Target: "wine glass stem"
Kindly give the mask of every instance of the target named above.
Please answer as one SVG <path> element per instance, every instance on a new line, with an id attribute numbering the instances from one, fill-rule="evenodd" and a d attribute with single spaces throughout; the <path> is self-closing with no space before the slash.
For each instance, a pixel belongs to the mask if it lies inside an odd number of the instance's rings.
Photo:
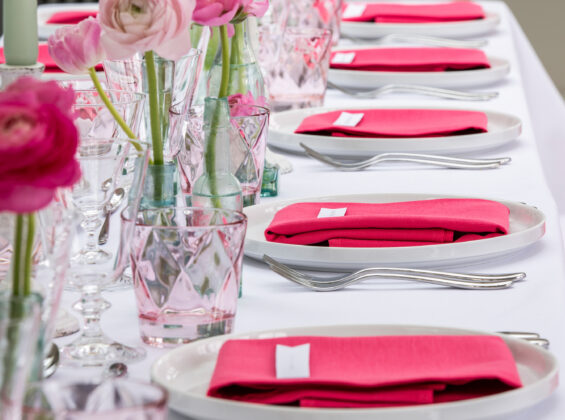
<path id="1" fill-rule="evenodd" d="M 97 284 L 91 284 L 83 286 L 81 300 L 81 313 L 83 316 L 84 321 L 83 336 L 91 338 L 102 337 L 103 333 L 100 324 L 101 312 L 109 307 L 110 304 L 101 297 L 100 288 Z"/>
<path id="2" fill-rule="evenodd" d="M 88 252 L 94 252 L 98 250 L 98 243 L 96 235 L 97 231 L 100 227 L 102 223 L 99 217 L 92 218 L 88 218 L 83 221 L 82 226 L 87 235 L 87 238 L 85 250 Z"/>

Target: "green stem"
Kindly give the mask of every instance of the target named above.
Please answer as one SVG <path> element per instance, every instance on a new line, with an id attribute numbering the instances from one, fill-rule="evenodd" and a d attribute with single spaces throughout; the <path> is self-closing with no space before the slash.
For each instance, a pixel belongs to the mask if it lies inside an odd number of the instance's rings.
<path id="1" fill-rule="evenodd" d="M 229 39 L 227 31 L 227 25 L 220 26 L 220 31 L 222 51 L 222 70 L 220 88 L 218 96 L 220 98 L 227 97 L 229 92 L 230 72 L 230 58 L 229 43 Z"/>
<path id="2" fill-rule="evenodd" d="M 23 289 L 21 283 L 21 263 L 23 240 L 23 234 L 24 216 L 20 214 L 16 214 L 16 221 L 13 251 L 13 271 L 12 275 L 13 285 L 13 296 L 22 296 Z"/>
<path id="3" fill-rule="evenodd" d="M 234 24 L 234 35 L 232 38 L 232 52 L 231 63 L 235 65 L 241 66 L 243 63 L 244 41 L 244 24 L 245 23 L 242 22 Z M 242 94 L 246 94 L 247 92 L 245 81 L 245 76 L 244 69 L 240 67 L 236 70 L 239 76 L 239 85 L 236 91 Z"/>
<path id="4" fill-rule="evenodd" d="M 26 216 L 28 225 L 27 228 L 27 235 L 25 248 L 24 273 L 24 277 L 23 292 L 24 296 L 28 296 L 31 292 L 31 281 L 33 261 L 33 254 L 35 231 L 35 216 L 32 212 Z"/>
<path id="5" fill-rule="evenodd" d="M 136 139 L 136 136 L 118 112 L 108 97 L 101 84 L 99 80 L 94 67 L 89 68 L 89 74 L 100 97 L 115 120 L 125 133 L 130 139 Z M 137 151 L 142 151 L 142 147 L 139 143 L 135 141 L 130 141 Z"/>
<path id="6" fill-rule="evenodd" d="M 155 165 L 164 165 L 162 137 L 161 132 L 159 101 L 159 94 L 157 86 L 157 79 L 153 51 L 147 51 L 145 54 L 145 60 L 147 68 L 147 76 L 149 95 L 150 118 L 153 150 L 153 161 Z"/>

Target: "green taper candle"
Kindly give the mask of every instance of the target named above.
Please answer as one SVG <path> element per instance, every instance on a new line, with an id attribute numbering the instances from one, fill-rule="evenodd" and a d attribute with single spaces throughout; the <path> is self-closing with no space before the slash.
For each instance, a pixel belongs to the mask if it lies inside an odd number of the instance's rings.
<path id="1" fill-rule="evenodd" d="M 4 39 L 4 52 L 6 64 L 16 66 L 27 66 L 35 64 L 38 56 L 38 37 L 37 14 L 37 0 L 3 0 L 3 17 Z"/>

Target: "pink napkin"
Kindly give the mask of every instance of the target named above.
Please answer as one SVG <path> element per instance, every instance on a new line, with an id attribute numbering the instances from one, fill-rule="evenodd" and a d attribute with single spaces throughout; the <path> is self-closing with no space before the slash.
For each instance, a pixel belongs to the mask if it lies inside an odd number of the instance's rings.
<path id="1" fill-rule="evenodd" d="M 46 23 L 51 24 L 77 24 L 83 20 L 87 19 L 89 17 L 97 17 L 97 11 L 76 10 L 74 11 L 64 11 L 55 13 L 48 19 Z"/>
<path id="2" fill-rule="evenodd" d="M 347 17 L 347 12 L 342 21 L 365 22 L 390 23 L 433 23 L 459 21 L 473 20 L 486 18 L 481 5 L 466 1 L 457 2 L 438 4 L 422 4 L 424 5 L 413 4 L 368 3 L 361 16 L 351 17 Z M 344 9 L 346 12 L 348 4 L 346 4 Z"/>
<path id="3" fill-rule="evenodd" d="M 435 48 L 425 47 L 423 48 L 378 48 L 345 50 L 332 52 L 330 60 L 330 67 L 335 69 L 369 71 L 410 72 L 433 72 L 456 71 L 490 68 L 489 60 L 483 51 L 475 49 L 451 48 Z M 340 59 L 344 54 L 354 54 L 352 61 Z"/>
<path id="4" fill-rule="evenodd" d="M 488 118 L 484 112 L 451 110 L 417 109 L 364 109 L 360 110 L 342 110 L 312 115 L 304 119 L 294 133 L 347 137 L 365 137 L 372 138 L 379 137 L 390 138 L 439 137 L 487 132 Z M 363 114 L 362 118 L 355 126 L 343 125 L 338 120 L 343 112 L 350 114 Z"/>
<path id="5" fill-rule="evenodd" d="M 220 350 L 208 391 L 208 396 L 249 402 L 271 404 L 290 404 L 311 407 L 372 407 L 426 404 L 475 398 L 493 394 L 522 386 L 512 353 L 500 337 L 492 336 L 388 336 L 366 337 L 321 337 L 315 336 L 249 340 L 227 340 Z M 281 379 L 276 376 L 276 344 L 292 347 L 310 343 L 308 359 L 310 377 Z"/>
<path id="6" fill-rule="evenodd" d="M 392 203 L 337 203 L 333 202 L 301 203 L 292 204 L 278 211 L 265 231 L 266 241 L 288 244 L 303 245 L 328 245 L 332 247 L 392 247 L 426 245 L 468 241 L 499 236 L 509 232 L 509 209 L 502 204 L 494 201 L 478 199 L 436 199 L 428 200 Z"/>
<path id="7" fill-rule="evenodd" d="M 45 66 L 45 73 L 64 73 L 58 66 L 50 55 L 48 49 L 48 45 L 45 43 L 43 43 L 38 45 L 38 56 L 37 61 L 43 63 Z M 2 46 L 0 49 L 0 63 L 4 63 L 5 59 Z M 102 71 L 103 69 L 102 63 L 96 66 L 96 71 Z"/>

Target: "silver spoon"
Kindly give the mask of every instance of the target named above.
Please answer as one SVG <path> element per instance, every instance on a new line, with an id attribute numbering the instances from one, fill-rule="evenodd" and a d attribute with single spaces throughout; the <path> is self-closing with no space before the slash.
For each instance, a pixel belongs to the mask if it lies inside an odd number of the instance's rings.
<path id="1" fill-rule="evenodd" d="M 52 343 L 48 352 L 43 360 L 43 377 L 44 379 L 48 378 L 54 374 L 58 367 L 60 356 L 59 350 L 56 344 Z"/>
<path id="2" fill-rule="evenodd" d="M 115 190 L 110 200 L 104 209 L 105 219 L 99 234 L 98 243 L 99 245 L 103 245 L 107 243 L 109 232 L 110 218 L 112 214 L 119 206 L 125 195 L 125 190 L 120 187 Z"/>

